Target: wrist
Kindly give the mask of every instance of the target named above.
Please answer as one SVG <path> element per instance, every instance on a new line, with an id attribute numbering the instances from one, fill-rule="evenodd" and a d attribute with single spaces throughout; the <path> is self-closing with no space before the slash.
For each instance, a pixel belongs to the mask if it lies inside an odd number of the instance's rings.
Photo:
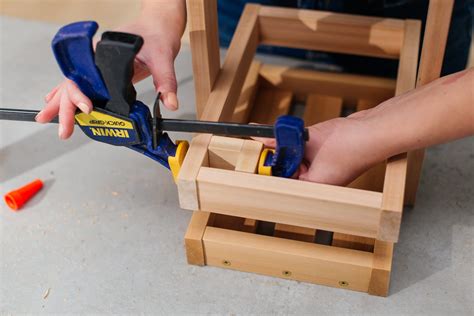
<path id="1" fill-rule="evenodd" d="M 355 118 L 358 122 L 358 134 L 360 138 L 360 142 L 364 147 L 368 154 L 367 157 L 373 164 L 377 163 L 402 152 L 404 147 L 400 143 L 399 131 L 402 126 L 395 126 L 392 123 L 394 113 L 390 113 L 392 108 L 393 99 L 389 99 L 376 107 L 365 111 L 364 115 Z M 347 119 L 352 119 L 350 115 Z"/>

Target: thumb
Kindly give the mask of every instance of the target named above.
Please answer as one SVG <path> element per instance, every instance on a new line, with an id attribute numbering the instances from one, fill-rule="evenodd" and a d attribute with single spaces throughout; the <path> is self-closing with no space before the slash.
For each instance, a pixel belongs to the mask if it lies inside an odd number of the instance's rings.
<path id="1" fill-rule="evenodd" d="M 164 104 L 166 108 L 173 111 L 178 109 L 177 88 L 177 84 L 175 72 L 174 67 L 174 59 L 171 54 L 161 54 L 154 58 L 148 65 L 149 70 L 153 78 L 153 82 L 156 90 L 162 93 L 161 99 Z"/>
<path id="2" fill-rule="evenodd" d="M 276 139 L 274 138 L 255 137 L 254 137 L 251 137 L 252 139 L 260 142 L 264 144 L 264 146 L 272 148 L 275 148 L 276 146 Z M 253 125 L 260 125 L 257 123 L 251 122 L 248 124 Z"/>
<path id="3" fill-rule="evenodd" d="M 251 137 L 252 139 L 260 142 L 264 144 L 264 146 L 272 148 L 275 148 L 276 146 L 276 140 L 273 138 L 255 137 Z"/>

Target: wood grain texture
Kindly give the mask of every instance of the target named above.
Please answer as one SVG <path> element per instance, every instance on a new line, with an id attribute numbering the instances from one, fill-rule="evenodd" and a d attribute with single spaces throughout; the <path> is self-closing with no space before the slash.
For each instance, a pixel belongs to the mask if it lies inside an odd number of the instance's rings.
<path id="1" fill-rule="evenodd" d="M 222 68 L 209 96 L 204 110 L 201 119 L 211 121 L 227 121 L 231 120 L 233 114 L 245 79 L 253 59 L 258 43 L 258 27 L 257 22 L 260 5 L 247 4 L 240 19 L 226 55 Z"/>
<path id="2" fill-rule="evenodd" d="M 385 174 L 382 207 L 382 214 L 380 220 L 380 228 L 377 239 L 397 242 L 399 236 L 405 192 L 405 184 L 407 177 L 407 171 L 408 165 L 407 154 L 404 153 L 388 159 Z M 416 80 L 420 33 L 421 25 L 418 21 L 407 20 L 406 25 L 404 43 L 399 64 L 397 86 L 396 91 L 397 95 L 407 92 L 415 87 Z"/>
<path id="3" fill-rule="evenodd" d="M 343 101 L 341 97 L 326 96 L 324 95 L 310 94 L 306 101 L 304 116 L 305 125 L 308 126 L 312 125 L 328 120 L 338 117 L 341 115 Z"/>
<path id="4" fill-rule="evenodd" d="M 245 140 L 237 138 L 226 137 L 220 136 L 212 136 L 211 141 L 208 146 L 209 162 L 209 167 L 230 170 L 234 170 L 243 145 Z"/>
<path id="5" fill-rule="evenodd" d="M 19 17 L 17 18 L 44 21 L 56 24 L 65 24 L 74 21 L 81 21 L 90 20 L 97 21 L 101 27 L 108 29 L 112 29 L 129 23 L 139 16 L 141 0 L 116 0 L 112 1 L 104 0 L 93 1 L 75 0 L 10 0 L 0 0 L 0 15 Z"/>
<path id="6" fill-rule="evenodd" d="M 421 22 L 417 20 L 406 20 L 405 25 L 405 34 L 402 53 L 400 57 L 399 67 L 398 68 L 397 81 L 395 94 L 398 95 L 402 94 L 415 88 L 417 75 L 418 60 L 421 30 Z"/>
<path id="7" fill-rule="evenodd" d="M 254 60 L 251 64 L 245 80 L 243 84 L 242 90 L 233 114 L 231 121 L 239 123 L 247 123 L 254 104 L 255 98 L 257 92 L 258 86 L 259 73 L 261 62 Z"/>
<path id="8" fill-rule="evenodd" d="M 250 118 L 250 122 L 254 123 L 267 124 L 274 124 L 276 120 L 279 116 L 288 114 L 290 108 L 292 97 L 292 93 L 288 91 L 273 89 L 260 89 L 257 93 L 255 104 L 251 113 Z"/>
<path id="9" fill-rule="evenodd" d="M 261 153 L 263 149 L 263 145 L 261 142 L 250 140 L 245 140 L 242 147 L 237 159 L 234 171 L 241 172 L 249 173 L 253 174 L 257 172 L 258 163 Z"/>
<path id="10" fill-rule="evenodd" d="M 302 241 L 309 242 L 314 242 L 315 238 L 316 230 L 314 229 L 303 227 L 289 225 L 276 223 L 274 230 L 274 236 L 276 237 L 289 239 Z"/>
<path id="11" fill-rule="evenodd" d="M 377 235 L 381 211 L 381 193 L 365 191 L 347 188 L 273 177 L 267 177 L 256 175 L 202 167 L 197 178 L 199 199 L 201 210 L 211 211 L 218 213 L 297 226 L 334 231 L 374 238 Z M 261 198 L 263 191 L 265 198 Z"/>
<path id="12" fill-rule="evenodd" d="M 430 0 L 424 36 L 417 82 L 417 87 L 427 84 L 440 77 L 450 23 L 454 2 L 454 0 Z M 408 175 L 406 190 L 406 203 L 409 205 L 414 205 L 424 158 L 424 149 L 420 149 L 408 153 Z"/>
<path id="13" fill-rule="evenodd" d="M 306 49 L 329 52 L 345 53 L 358 55 L 398 59 L 402 45 L 404 20 L 379 18 L 335 13 L 324 11 L 294 9 L 263 6 L 259 13 L 259 24 L 262 44 Z"/>
<path id="14" fill-rule="evenodd" d="M 374 107 L 381 103 L 379 100 L 367 99 L 359 99 L 358 101 L 357 99 L 356 110 L 357 111 L 361 111 L 369 109 Z"/>
<path id="15" fill-rule="evenodd" d="M 376 239 L 374 246 L 373 267 L 370 282 L 368 290 L 368 293 L 372 295 L 383 296 L 387 296 L 389 292 L 389 288 L 391 271 L 393 255 L 394 244 L 390 242 L 384 242 Z"/>
<path id="16" fill-rule="evenodd" d="M 348 187 L 371 191 L 382 192 L 383 190 L 385 173 L 386 169 L 386 161 L 379 163 L 365 172 L 352 182 L 348 186 Z"/>
<path id="17" fill-rule="evenodd" d="M 264 64 L 260 69 L 260 86 L 270 88 L 277 88 L 283 90 L 291 91 L 296 94 L 317 94 L 340 97 L 344 99 L 353 99 L 354 103 L 360 99 L 386 100 L 394 96 L 396 80 L 370 76 L 337 73 L 323 72 L 311 70 Z"/>
<path id="18" fill-rule="evenodd" d="M 201 166 L 209 166 L 208 146 L 211 140 L 211 135 L 207 134 L 201 134 L 194 137 L 191 143 L 181 168 L 176 182 L 177 184 L 180 207 L 184 209 L 193 210 L 199 210 L 199 202 L 197 192 L 197 186 L 196 179 Z"/>
<path id="19" fill-rule="evenodd" d="M 364 291 L 368 290 L 372 267 L 373 257 L 371 253 L 320 245 L 316 244 L 235 231 L 229 231 L 207 226 L 203 239 L 207 264 L 214 266 L 286 278 L 294 280 L 316 283 L 336 287 L 347 284 L 344 288 L 353 290 Z"/>
<path id="20" fill-rule="evenodd" d="M 202 241 L 203 236 L 207 225 L 211 224 L 212 220 L 212 214 L 208 212 L 197 212 L 193 212 L 193 213 L 186 232 L 185 237 L 185 247 L 186 251 L 187 261 L 190 264 L 202 266 L 206 264 L 205 260 L 204 247 Z"/>
<path id="21" fill-rule="evenodd" d="M 335 232 L 333 236 L 332 246 L 345 248 L 369 252 L 373 252 L 374 248 L 375 239 L 366 237 L 344 234 Z"/>
<path id="22" fill-rule="evenodd" d="M 224 229 L 237 230 L 241 230 L 245 219 L 240 217 L 218 214 L 213 213 L 213 218 L 212 225 L 208 225 L 210 226 Z"/>
<path id="23" fill-rule="evenodd" d="M 241 231 L 251 233 L 256 233 L 256 232 L 258 225 L 258 221 L 253 219 L 247 218 L 244 221 Z"/>
<path id="24" fill-rule="evenodd" d="M 389 158 L 387 164 L 383 189 L 382 208 L 382 213 L 380 219 L 380 226 L 377 239 L 388 241 L 398 241 L 402 216 L 407 168 L 407 153 L 402 153 L 402 154 Z"/>
<path id="25" fill-rule="evenodd" d="M 203 111 L 220 69 L 220 61 L 219 42 L 217 24 L 217 0 L 187 0 L 187 13 L 190 43 L 192 54 L 192 58 L 195 92 L 197 118 L 201 117 Z"/>

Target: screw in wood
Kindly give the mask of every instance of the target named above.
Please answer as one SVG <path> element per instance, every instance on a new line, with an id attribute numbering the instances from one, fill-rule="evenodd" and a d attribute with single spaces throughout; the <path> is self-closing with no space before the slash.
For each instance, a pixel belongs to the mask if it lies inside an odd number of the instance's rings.
<path id="1" fill-rule="evenodd" d="M 350 284 L 346 281 L 339 281 L 339 285 L 343 287 L 346 287 Z"/>
<path id="2" fill-rule="evenodd" d="M 288 277 L 292 275 L 292 272 L 287 270 L 285 270 L 281 273 L 285 276 Z"/>
<path id="3" fill-rule="evenodd" d="M 227 260 L 223 260 L 222 263 L 222 264 L 226 266 L 230 266 L 231 264 L 231 262 Z"/>

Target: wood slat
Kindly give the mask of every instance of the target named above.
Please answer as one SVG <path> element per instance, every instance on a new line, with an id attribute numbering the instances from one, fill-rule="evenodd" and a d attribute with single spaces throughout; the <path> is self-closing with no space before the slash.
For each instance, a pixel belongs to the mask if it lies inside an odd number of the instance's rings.
<path id="1" fill-rule="evenodd" d="M 201 116 L 211 91 L 220 69 L 220 62 L 219 41 L 217 27 L 217 0 L 187 0 L 187 10 L 188 24 L 194 77 L 199 79 L 194 81 L 196 101 L 196 110 L 198 119 Z"/>
<path id="2" fill-rule="evenodd" d="M 288 91 L 272 89 L 262 89 L 257 92 L 257 94 L 254 107 L 250 116 L 250 122 L 264 124 L 274 124 L 276 120 L 279 116 L 288 114 L 290 108 L 292 97 L 292 93 Z"/>
<path id="3" fill-rule="evenodd" d="M 241 149 L 244 143 L 243 139 L 219 136 L 212 136 L 211 141 L 208 146 L 209 160 L 209 166 L 215 168 L 230 170 L 234 170 L 237 163 L 238 157 L 240 155 Z"/>
<path id="4" fill-rule="evenodd" d="M 378 240 L 376 240 L 374 245 L 373 268 L 371 276 L 370 285 L 369 283 L 368 293 L 372 295 L 387 296 L 389 292 L 389 288 L 391 271 L 393 255 L 394 244 L 390 242 L 385 242 Z"/>
<path id="5" fill-rule="evenodd" d="M 203 242 L 202 241 L 206 227 L 212 223 L 213 215 L 208 212 L 203 212 L 195 211 L 193 213 L 184 237 L 185 241 L 185 247 L 186 251 L 187 261 L 190 264 L 202 266 L 206 264 L 205 259 Z"/>
<path id="6" fill-rule="evenodd" d="M 404 153 L 388 159 L 385 174 L 382 205 L 382 214 L 380 220 L 380 227 L 377 239 L 388 241 L 398 241 L 402 216 L 405 191 L 405 184 L 407 177 L 407 171 L 408 163 L 407 154 Z M 396 92 L 398 96 L 414 88 L 416 80 L 420 33 L 421 31 L 421 22 L 413 20 L 407 20 L 406 24 L 404 44 L 399 64 L 399 68 Z"/>
<path id="7" fill-rule="evenodd" d="M 249 140 L 245 140 L 243 144 L 242 148 L 237 158 L 237 161 L 235 167 L 235 171 L 249 173 L 253 174 L 257 172 L 258 162 L 263 148 L 263 144 L 261 142 Z"/>
<path id="8" fill-rule="evenodd" d="M 382 193 L 365 191 L 347 188 L 273 177 L 267 177 L 256 175 L 202 167 L 197 178 L 199 199 L 201 210 L 212 210 L 213 212 L 272 222 L 345 233 L 370 237 L 375 237 L 379 229 Z M 261 198 L 263 193 L 266 198 Z"/>
<path id="9" fill-rule="evenodd" d="M 398 241 L 403 210 L 404 197 L 406 177 L 407 167 L 407 154 L 404 153 L 388 159 L 386 170 L 383 190 L 382 211 L 377 239 L 388 241 Z"/>
<path id="10" fill-rule="evenodd" d="M 371 99 L 361 99 L 357 101 L 356 107 L 356 111 L 361 111 L 369 109 L 374 107 L 381 103 L 380 101 Z"/>
<path id="11" fill-rule="evenodd" d="M 360 99 L 371 99 L 381 101 L 394 97 L 396 80 L 378 77 L 348 74 L 316 71 L 312 70 L 264 64 L 260 69 L 260 85 L 264 87 L 290 91 L 296 94 L 317 94 L 340 97 L 351 100 L 355 102 Z"/>
<path id="12" fill-rule="evenodd" d="M 256 232 L 258 225 L 258 221 L 254 219 L 246 218 L 244 221 L 241 231 L 251 233 L 256 233 Z"/>
<path id="13" fill-rule="evenodd" d="M 207 226 L 203 239 L 207 264 L 220 267 L 286 278 L 294 280 L 316 283 L 336 287 L 342 287 L 353 290 L 367 291 L 372 269 L 373 257 L 371 253 L 326 246 L 310 243 L 227 230 Z"/>
<path id="14" fill-rule="evenodd" d="M 294 9 L 263 6 L 259 13 L 259 24 L 262 44 L 298 48 L 321 51 L 353 54 L 358 55 L 398 59 L 402 46 L 404 27 L 403 20 L 361 16 L 335 13 L 324 11 Z"/>
<path id="15" fill-rule="evenodd" d="M 324 95 L 310 94 L 306 101 L 304 116 L 305 125 L 308 126 L 312 125 L 328 120 L 338 117 L 341 115 L 343 101 L 341 97 L 326 96 Z"/>
<path id="16" fill-rule="evenodd" d="M 380 192 L 384 191 L 383 190 L 385 173 L 386 169 L 386 161 L 379 163 L 365 172 L 360 176 L 348 185 L 348 187 L 359 189 Z"/>
<path id="17" fill-rule="evenodd" d="M 209 160 L 208 149 L 211 139 L 211 134 L 201 134 L 194 137 L 191 143 L 176 181 L 178 192 L 180 207 L 184 209 L 193 210 L 199 210 L 199 202 L 197 192 L 197 186 L 196 179 L 200 169 L 203 166 L 209 166 Z"/>
<path id="18" fill-rule="evenodd" d="M 430 0 L 422 47 L 418 77 L 416 87 L 422 86 L 440 77 L 450 23 L 454 2 L 454 0 Z M 408 155 L 408 176 L 406 190 L 406 203 L 409 205 L 414 205 L 424 158 L 424 148 L 410 152 Z"/>
<path id="19" fill-rule="evenodd" d="M 338 233 L 337 232 L 333 234 L 332 246 L 345 248 L 369 252 L 373 252 L 374 248 L 375 239 L 366 237 L 350 235 L 346 234 Z"/>
<path id="20" fill-rule="evenodd" d="M 314 242 L 315 238 L 316 230 L 311 228 L 301 227 L 290 225 L 276 223 L 274 230 L 274 236 L 276 237 L 289 239 L 302 241 L 309 242 Z"/>
<path id="21" fill-rule="evenodd" d="M 258 60 L 254 60 L 251 65 L 243 85 L 242 90 L 231 120 L 232 122 L 243 123 L 248 122 L 250 114 L 252 110 L 254 103 L 258 87 L 259 72 L 261 64 Z"/>
<path id="22" fill-rule="evenodd" d="M 209 96 L 204 110 L 201 119 L 211 121 L 227 121 L 231 120 L 233 114 L 245 79 L 253 59 L 258 43 L 258 27 L 257 22 L 260 6 L 248 4 L 244 9 L 226 55 L 222 68 Z"/>

